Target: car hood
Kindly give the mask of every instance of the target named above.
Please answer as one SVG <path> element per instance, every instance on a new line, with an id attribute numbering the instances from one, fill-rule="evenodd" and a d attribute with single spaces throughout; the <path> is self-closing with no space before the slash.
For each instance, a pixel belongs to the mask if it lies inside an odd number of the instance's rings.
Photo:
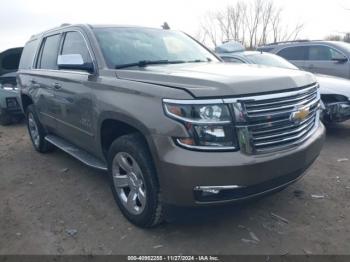
<path id="1" fill-rule="evenodd" d="M 316 76 L 318 83 L 319 81 L 321 94 L 340 94 L 346 96 L 350 98 L 350 80 L 343 78 L 336 77 L 324 75 L 316 75 Z"/>
<path id="2" fill-rule="evenodd" d="M 179 88 L 186 90 L 196 97 L 207 97 L 232 96 L 254 94 L 294 89 L 300 87 L 312 84 L 316 81 L 315 77 L 309 73 L 297 70 L 292 70 L 255 65 L 238 64 L 220 63 L 213 62 L 209 63 L 194 63 L 163 65 L 149 66 L 132 70 L 128 69 L 117 70 L 116 73 L 118 78 Z"/>

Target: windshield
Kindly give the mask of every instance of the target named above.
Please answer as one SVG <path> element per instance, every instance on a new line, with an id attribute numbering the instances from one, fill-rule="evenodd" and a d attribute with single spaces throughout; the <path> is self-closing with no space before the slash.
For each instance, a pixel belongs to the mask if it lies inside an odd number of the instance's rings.
<path id="1" fill-rule="evenodd" d="M 171 62 L 175 61 L 180 62 L 198 62 L 219 61 L 217 58 L 195 41 L 183 33 L 169 30 L 137 28 L 117 27 L 112 28 L 95 28 L 94 31 L 103 53 L 109 67 L 114 68 L 124 65 L 135 63 L 142 61 L 167 61 Z"/>
<path id="2" fill-rule="evenodd" d="M 298 69 L 298 68 L 283 58 L 279 56 L 273 54 L 265 53 L 257 53 L 253 54 L 250 54 L 246 56 L 252 63 L 262 65 L 277 67 L 285 68 L 290 69 Z"/>

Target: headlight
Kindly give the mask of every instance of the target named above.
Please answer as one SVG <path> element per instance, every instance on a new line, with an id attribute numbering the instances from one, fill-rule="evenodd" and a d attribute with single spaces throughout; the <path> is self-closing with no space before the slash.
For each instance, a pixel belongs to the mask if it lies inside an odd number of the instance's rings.
<path id="1" fill-rule="evenodd" d="M 164 106 L 166 114 L 170 117 L 183 123 L 187 130 L 190 137 L 182 138 L 174 138 L 178 144 L 187 148 L 202 150 L 232 150 L 237 149 L 236 140 L 232 119 L 228 106 L 222 103 L 222 100 L 205 100 L 201 101 L 197 100 L 176 100 L 164 99 Z"/>

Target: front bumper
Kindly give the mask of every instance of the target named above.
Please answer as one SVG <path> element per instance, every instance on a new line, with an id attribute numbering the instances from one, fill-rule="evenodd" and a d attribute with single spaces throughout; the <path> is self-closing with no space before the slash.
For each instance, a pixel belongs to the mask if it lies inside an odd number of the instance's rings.
<path id="1" fill-rule="evenodd" d="M 283 187 L 297 180 L 314 161 L 320 153 L 325 137 L 325 133 L 324 126 L 321 124 L 309 139 L 302 144 L 292 149 L 267 154 L 257 155 L 246 155 L 240 152 L 199 152 L 191 151 L 178 147 L 167 137 L 157 135 L 153 136 L 153 140 L 156 147 L 157 153 L 156 165 L 159 177 L 163 201 L 168 204 L 184 206 L 190 206 L 214 204 L 236 201 L 254 197 Z M 227 189 L 216 191 L 224 186 Z"/>

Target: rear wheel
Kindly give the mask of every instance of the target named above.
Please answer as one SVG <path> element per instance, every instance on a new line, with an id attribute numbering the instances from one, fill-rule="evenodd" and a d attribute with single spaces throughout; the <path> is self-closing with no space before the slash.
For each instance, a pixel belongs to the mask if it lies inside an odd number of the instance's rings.
<path id="1" fill-rule="evenodd" d="M 160 191 L 155 169 L 146 143 L 140 134 L 132 134 L 120 137 L 113 142 L 109 150 L 108 157 L 108 166 L 112 191 L 116 202 L 125 217 L 134 224 L 141 227 L 152 227 L 158 225 L 162 220 L 162 206 L 160 196 Z"/>
<path id="2" fill-rule="evenodd" d="M 45 153 L 53 150 L 54 146 L 47 141 L 46 142 L 45 137 L 46 133 L 39 120 L 36 113 L 34 105 L 29 105 L 26 113 L 27 119 L 26 117 L 28 131 L 33 145 L 36 150 L 41 153 Z"/>

